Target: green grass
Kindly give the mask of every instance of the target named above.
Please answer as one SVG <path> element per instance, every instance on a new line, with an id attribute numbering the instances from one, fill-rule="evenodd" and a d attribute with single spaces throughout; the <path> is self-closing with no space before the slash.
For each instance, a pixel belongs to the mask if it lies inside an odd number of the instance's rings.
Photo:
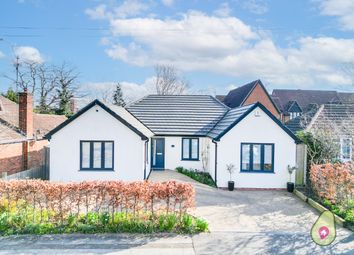
<path id="1" fill-rule="evenodd" d="M 90 213 L 87 215 L 70 215 L 61 225 L 60 221 L 54 222 L 44 222 L 46 223 L 37 222 L 33 223 L 27 216 L 11 213 L 4 212 L 0 214 L 0 235 L 27 234 L 39 234 L 37 235 L 48 234 L 77 233 L 93 234 L 96 233 L 157 233 L 164 232 L 184 234 L 193 234 L 208 231 L 208 224 L 205 220 L 185 214 L 180 217 L 174 214 L 162 214 L 158 216 L 148 216 L 136 218 L 129 214 L 121 213 L 115 213 L 113 222 L 111 214 L 105 213 Z"/>
<path id="2" fill-rule="evenodd" d="M 216 187 L 215 183 L 211 177 L 209 173 L 201 172 L 202 171 L 189 170 L 182 167 L 178 167 L 177 166 L 176 171 L 189 177 L 201 183 L 208 185 L 212 187 Z"/>
<path id="3" fill-rule="evenodd" d="M 344 219 L 349 225 L 354 226 L 354 200 L 349 200 L 347 204 L 345 206 L 343 205 L 337 205 L 333 204 L 328 200 L 324 200 L 322 203 L 323 205 L 335 214 Z"/>
<path id="4" fill-rule="evenodd" d="M 127 212 L 98 212 L 90 212 L 86 214 L 65 214 L 62 218 L 59 212 L 35 209 L 31 206 L 23 202 L 11 206 L 11 210 L 6 206 L 0 204 L 0 235 L 29 234 L 36 234 L 40 235 L 45 234 L 80 233 L 90 234 L 99 233 L 159 233 L 163 232 L 183 234 L 193 234 L 208 231 L 208 223 L 204 220 L 185 213 L 180 214 L 173 212 L 169 213 L 163 212 L 156 212 L 152 214 L 146 211 L 136 211 L 135 214 Z"/>

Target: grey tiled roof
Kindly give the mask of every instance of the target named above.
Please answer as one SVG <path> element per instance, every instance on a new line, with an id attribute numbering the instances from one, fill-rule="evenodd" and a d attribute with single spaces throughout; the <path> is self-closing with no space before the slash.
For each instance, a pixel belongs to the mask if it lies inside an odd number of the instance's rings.
<path id="1" fill-rule="evenodd" d="M 157 135 L 189 135 L 206 136 L 209 132 L 225 114 L 229 108 L 211 96 L 205 95 L 149 95 L 129 106 L 128 109 L 131 113 Z"/>
<path id="2" fill-rule="evenodd" d="M 285 126 L 289 128 L 293 133 L 303 130 L 307 128 L 312 121 L 313 123 L 312 128 L 323 128 L 321 129 L 330 128 L 328 129 L 336 128 L 336 129 L 340 128 L 342 133 L 348 133 L 343 131 L 344 129 L 349 130 L 354 130 L 354 104 L 342 104 L 334 103 L 332 104 L 324 104 L 319 108 L 315 108 L 285 123 Z"/>
<path id="3" fill-rule="evenodd" d="M 220 135 L 227 131 L 231 125 L 244 115 L 248 110 L 254 106 L 254 104 L 250 104 L 252 105 L 248 105 L 231 109 L 226 114 L 220 121 L 207 135 L 213 138 L 217 138 Z"/>
<path id="4" fill-rule="evenodd" d="M 223 102 L 228 106 L 232 108 L 241 106 L 250 93 L 253 89 L 260 81 L 261 80 L 257 80 L 253 81 L 240 87 L 236 88 L 232 90 L 224 97 Z"/>
<path id="5" fill-rule="evenodd" d="M 333 129 L 332 134 L 338 133 L 336 134 L 343 136 L 348 136 L 352 137 L 354 134 L 354 104 L 324 104 L 320 109 L 317 115 L 312 124 L 311 129 L 322 129 L 324 130 L 329 129 Z"/>

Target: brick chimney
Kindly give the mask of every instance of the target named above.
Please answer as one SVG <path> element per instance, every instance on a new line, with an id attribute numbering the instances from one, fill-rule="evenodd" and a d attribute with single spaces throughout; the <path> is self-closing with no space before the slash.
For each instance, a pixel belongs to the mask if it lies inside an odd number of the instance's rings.
<path id="1" fill-rule="evenodd" d="M 26 90 L 23 92 L 19 93 L 19 128 L 26 136 L 26 137 L 30 139 L 33 138 L 33 102 L 32 95 Z"/>
<path id="2" fill-rule="evenodd" d="M 70 109 L 71 113 L 75 114 L 77 111 L 76 100 L 75 98 L 71 98 L 70 101 Z"/>

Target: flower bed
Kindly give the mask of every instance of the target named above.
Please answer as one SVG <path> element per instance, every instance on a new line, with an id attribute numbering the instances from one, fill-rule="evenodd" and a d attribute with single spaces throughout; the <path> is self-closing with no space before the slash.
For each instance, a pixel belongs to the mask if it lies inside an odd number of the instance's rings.
<path id="1" fill-rule="evenodd" d="M 338 163 L 334 164 L 326 163 L 328 164 L 317 165 L 313 165 L 310 170 L 311 196 L 325 207 L 344 219 L 349 225 L 354 226 L 354 202 L 353 198 L 354 192 L 354 179 L 353 164 L 344 164 Z"/>
<path id="2" fill-rule="evenodd" d="M 216 187 L 215 183 L 211 177 L 209 173 L 193 170 L 189 170 L 182 167 L 178 167 L 177 166 L 176 171 L 189 177 L 201 183 L 208 185 L 212 187 Z"/>
<path id="3" fill-rule="evenodd" d="M 76 232 L 89 233 L 114 232 L 132 232 L 139 233 L 162 232 L 193 233 L 207 231 L 208 225 L 205 221 L 189 215 L 187 211 L 194 207 L 195 191 L 191 185 L 172 181 L 163 183 L 137 182 L 126 183 L 117 181 L 70 183 L 66 184 L 35 180 L 22 180 L 18 181 L 0 181 L 0 234 L 16 234 L 33 233 L 37 234 L 56 233 L 72 233 Z"/>

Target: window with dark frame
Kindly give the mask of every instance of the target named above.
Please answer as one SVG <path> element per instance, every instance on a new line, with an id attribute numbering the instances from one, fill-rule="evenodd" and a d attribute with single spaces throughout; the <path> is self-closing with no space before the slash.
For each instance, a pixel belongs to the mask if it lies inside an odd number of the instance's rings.
<path id="1" fill-rule="evenodd" d="M 182 160 L 199 160 L 199 138 L 182 138 Z"/>
<path id="2" fill-rule="evenodd" d="M 114 170 L 114 141 L 80 141 L 80 170 Z"/>
<path id="3" fill-rule="evenodd" d="M 340 158 L 343 162 L 350 161 L 352 158 L 352 138 L 341 138 L 340 141 L 340 150 L 341 148 Z"/>
<path id="4" fill-rule="evenodd" d="M 255 172 L 274 173 L 274 144 L 256 143 L 241 143 L 241 172 Z"/>

